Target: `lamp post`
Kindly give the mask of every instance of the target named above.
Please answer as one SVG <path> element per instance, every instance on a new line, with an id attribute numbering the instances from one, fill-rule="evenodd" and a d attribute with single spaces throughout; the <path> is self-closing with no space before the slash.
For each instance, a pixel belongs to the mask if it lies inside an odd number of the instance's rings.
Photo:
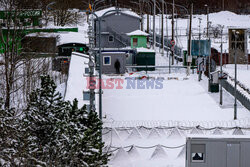
<path id="1" fill-rule="evenodd" d="M 236 56 L 237 48 L 237 40 L 239 36 L 239 32 L 235 30 L 233 30 L 234 35 L 235 39 L 234 46 L 234 54 L 235 70 L 235 83 L 234 87 L 235 85 L 234 92 L 234 120 L 238 119 L 237 118 L 237 54 Z"/>
<path id="2" fill-rule="evenodd" d="M 102 63 L 101 46 L 101 24 L 103 17 L 107 15 L 108 13 L 117 12 L 115 13 L 119 13 L 122 11 L 117 8 L 115 10 L 111 10 L 107 11 L 102 15 L 100 16 L 96 16 L 98 15 L 94 12 L 88 10 L 84 10 L 85 12 L 89 12 L 91 14 L 95 16 L 98 21 L 98 39 L 99 61 L 99 85 L 98 83 L 99 87 L 99 119 L 102 120 Z"/>
<path id="3" fill-rule="evenodd" d="M 221 70 L 223 70 L 222 67 L 223 53 L 222 54 L 223 50 L 223 30 L 224 26 L 221 26 L 221 47 L 220 62 L 220 78 L 222 79 L 223 71 Z M 223 103 L 223 94 L 222 85 L 222 81 L 221 79 L 220 84 L 220 105 L 224 104 Z"/>
<path id="4" fill-rule="evenodd" d="M 210 91 L 211 79 L 210 73 L 211 67 L 211 49 L 210 52 L 208 59 L 208 79 L 209 77 L 208 82 L 208 90 L 210 93 L 211 89 Z M 209 41 L 210 44 L 209 28 L 211 22 L 209 22 L 209 6 L 206 4 L 203 6 L 207 7 L 207 37 Z"/>
<path id="5" fill-rule="evenodd" d="M 174 41 L 174 9 L 175 1 L 173 0 L 172 9 L 172 39 L 170 40 Z M 174 65 L 174 47 L 173 45 L 171 49 L 172 61 L 172 65 Z"/>

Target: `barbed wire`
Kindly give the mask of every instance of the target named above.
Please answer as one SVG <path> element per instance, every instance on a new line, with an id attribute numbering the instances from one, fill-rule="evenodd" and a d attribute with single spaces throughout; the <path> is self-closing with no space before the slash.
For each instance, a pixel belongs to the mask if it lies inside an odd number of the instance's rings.
<path id="1" fill-rule="evenodd" d="M 124 127 L 124 130 L 122 127 L 116 128 L 114 129 L 117 131 L 130 130 L 134 130 L 132 129 L 137 128 L 139 130 L 143 128 L 148 129 L 146 130 L 158 129 L 162 129 L 166 130 L 167 128 L 167 130 L 171 129 L 172 130 L 176 128 L 176 129 L 184 131 L 189 131 L 193 129 L 202 130 L 210 131 L 213 130 L 217 129 L 224 130 L 231 130 L 235 129 L 250 130 L 250 127 L 237 127 L 239 126 L 231 127 L 219 127 L 207 128 L 197 125 L 199 126 L 189 127 L 182 127 L 184 126 L 178 127 L 162 127 L 164 126 L 157 127 L 153 127 L 151 128 L 142 126 L 134 127 Z M 104 129 L 108 129 L 106 130 L 108 131 L 102 134 L 105 135 L 111 132 L 112 130 L 112 128 L 105 127 Z"/>
<path id="2" fill-rule="evenodd" d="M 158 146 L 165 147 L 163 148 L 170 149 L 176 149 L 181 148 L 187 145 L 185 144 L 184 144 L 177 146 L 167 146 L 159 144 L 155 144 L 157 145 L 150 146 L 146 146 L 130 145 L 122 147 L 111 146 L 109 147 L 115 149 L 113 150 L 108 151 L 111 153 L 116 151 L 122 148 L 125 149 L 129 148 L 128 151 L 128 152 L 132 150 L 132 148 L 145 149 L 149 149 L 156 148 Z"/>

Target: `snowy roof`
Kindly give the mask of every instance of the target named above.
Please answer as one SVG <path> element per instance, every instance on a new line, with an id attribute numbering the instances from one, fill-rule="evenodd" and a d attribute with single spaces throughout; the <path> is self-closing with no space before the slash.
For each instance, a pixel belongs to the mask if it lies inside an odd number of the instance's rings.
<path id="1" fill-rule="evenodd" d="M 102 52 L 102 54 L 125 54 L 127 52 Z"/>
<path id="2" fill-rule="evenodd" d="M 151 49 L 143 48 L 136 48 L 137 52 L 144 53 L 155 53 L 155 50 Z"/>
<path id="3" fill-rule="evenodd" d="M 89 41 L 88 37 L 84 34 L 82 34 L 78 32 L 69 32 L 65 33 L 59 33 L 59 40 L 57 44 L 57 46 L 60 45 L 68 43 L 76 43 L 87 44 Z"/>
<path id="4" fill-rule="evenodd" d="M 26 37 L 42 37 L 47 38 L 58 37 L 58 33 L 49 33 L 43 32 L 40 32 L 36 33 L 31 33 L 26 35 Z"/>
<path id="5" fill-rule="evenodd" d="M 89 40 L 85 35 L 78 32 L 66 32 L 54 33 L 41 32 L 37 33 L 32 33 L 25 36 L 32 37 L 45 37 L 49 38 L 52 37 L 56 37 L 57 39 L 57 46 L 68 43 L 75 43 L 86 44 L 90 41 Z"/>
<path id="6" fill-rule="evenodd" d="M 149 34 L 143 31 L 139 30 L 136 30 L 134 31 L 126 34 L 129 36 L 149 36 Z"/>
<path id="7" fill-rule="evenodd" d="M 225 136 L 225 134 L 221 135 L 206 135 L 202 134 L 204 135 L 197 134 L 199 135 L 195 134 L 189 134 L 188 133 L 187 138 L 203 139 L 249 139 L 250 141 L 250 135 L 230 135 L 226 134 Z"/>
<path id="8" fill-rule="evenodd" d="M 123 11 L 121 13 L 135 17 L 140 19 L 141 17 L 137 14 L 131 10 L 124 8 L 119 8 L 119 10 Z M 107 9 L 100 10 L 94 13 L 99 17 L 101 16 L 108 11 L 117 9 L 115 7 L 111 7 L 109 8 L 105 8 Z M 116 12 L 110 12 L 112 13 L 108 13 L 107 15 L 113 14 Z"/>

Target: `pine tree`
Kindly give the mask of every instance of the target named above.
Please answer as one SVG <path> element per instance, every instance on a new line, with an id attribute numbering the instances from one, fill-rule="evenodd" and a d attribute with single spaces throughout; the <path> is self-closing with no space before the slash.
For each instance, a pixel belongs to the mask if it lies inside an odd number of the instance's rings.
<path id="1" fill-rule="evenodd" d="M 93 111 L 88 113 L 85 107 L 79 109 L 77 100 L 74 100 L 72 104 L 63 100 L 60 94 L 56 92 L 56 86 L 52 79 L 48 76 L 43 76 L 41 79 L 41 87 L 31 93 L 28 107 L 25 112 L 24 123 L 25 121 L 24 128 L 29 137 L 26 143 L 28 143 L 28 153 L 26 157 L 29 157 L 26 164 L 29 166 L 41 165 L 39 166 L 62 166 L 97 167 L 106 165 L 108 160 L 108 154 L 104 154 L 102 151 L 104 144 L 101 139 L 102 135 L 101 131 L 102 129 L 102 123 L 98 118 L 97 114 Z"/>
<path id="2" fill-rule="evenodd" d="M 110 155 L 106 153 L 103 153 L 104 143 L 103 141 L 102 143 L 102 123 L 97 114 L 95 111 L 91 111 L 88 113 L 86 125 L 87 129 L 84 135 L 85 135 L 85 139 L 87 148 L 86 148 L 85 152 L 86 154 L 84 158 L 84 160 L 88 163 L 90 167 L 98 167 L 106 165 L 108 161 L 108 158 Z"/>
<path id="3" fill-rule="evenodd" d="M 41 88 L 37 89 L 31 93 L 29 103 L 25 113 L 26 115 L 24 120 L 26 131 L 30 134 L 29 152 L 35 154 L 31 155 L 32 159 L 31 165 L 35 164 L 38 162 L 45 162 L 50 165 L 54 164 L 56 165 L 58 157 L 60 157 L 60 151 L 59 151 L 61 143 L 59 139 L 61 132 L 58 127 L 66 120 L 64 119 L 65 113 L 68 109 L 69 105 L 68 102 L 64 102 L 61 95 L 56 91 L 56 86 L 52 79 L 48 76 L 41 76 Z"/>

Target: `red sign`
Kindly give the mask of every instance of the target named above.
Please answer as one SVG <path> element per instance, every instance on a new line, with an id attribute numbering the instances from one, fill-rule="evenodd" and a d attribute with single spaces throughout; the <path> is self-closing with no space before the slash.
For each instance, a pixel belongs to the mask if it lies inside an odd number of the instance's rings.
<path id="1" fill-rule="evenodd" d="M 171 40 L 170 44 L 173 45 L 175 45 L 175 41 L 173 40 Z"/>

